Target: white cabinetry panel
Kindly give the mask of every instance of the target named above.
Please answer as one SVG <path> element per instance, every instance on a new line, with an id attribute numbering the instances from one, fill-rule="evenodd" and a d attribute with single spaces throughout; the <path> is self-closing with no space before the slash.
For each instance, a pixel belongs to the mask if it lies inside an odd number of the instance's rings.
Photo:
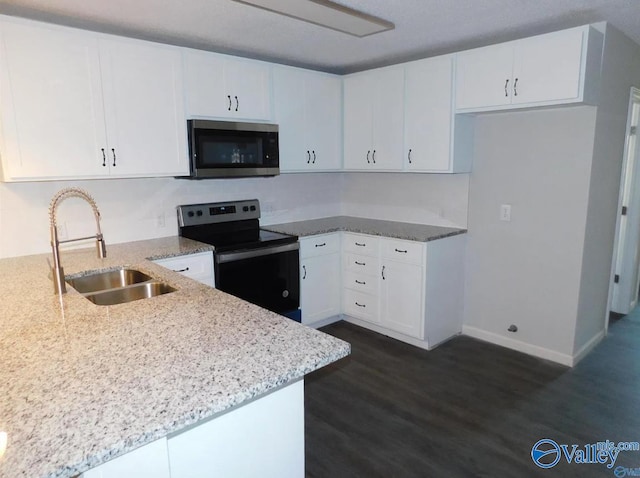
<path id="1" fill-rule="evenodd" d="M 202 252 L 200 253 L 183 255 L 176 257 L 154 260 L 154 263 L 202 283 L 211 287 L 215 287 L 215 283 L 213 259 L 213 252 Z"/>
<path id="2" fill-rule="evenodd" d="M 340 279 L 341 273 L 340 233 L 330 234 L 300 238 L 300 261 L 301 301 L 302 323 L 306 325 L 310 325 L 339 314 L 341 310 L 341 294 Z"/>

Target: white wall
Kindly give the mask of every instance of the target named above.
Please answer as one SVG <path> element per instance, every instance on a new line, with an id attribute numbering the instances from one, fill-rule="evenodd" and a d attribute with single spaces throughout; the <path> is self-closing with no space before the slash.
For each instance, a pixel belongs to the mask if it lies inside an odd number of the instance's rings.
<path id="1" fill-rule="evenodd" d="M 594 142 L 594 151 L 589 193 L 580 295 L 574 346 L 574 354 L 581 355 L 604 333 L 608 312 L 609 288 L 612 273 L 611 269 L 618 212 L 619 190 L 623 158 L 629 96 L 631 86 L 640 86 L 640 47 L 612 27 L 608 26 L 605 39 L 603 71 Z"/>
<path id="2" fill-rule="evenodd" d="M 107 244 L 174 235 L 178 234 L 175 206 L 182 204 L 254 198 L 259 198 L 263 211 L 263 224 L 337 215 L 341 214 L 341 198 L 342 178 L 341 174 L 297 174 L 266 178 L 191 181 L 169 178 L 24 183 L 0 183 L 0 257 L 9 257 L 50 251 L 49 234 L 48 204 L 55 192 L 64 187 L 73 186 L 84 188 L 95 198 L 101 212 L 103 231 Z M 95 233 L 95 223 L 87 204 L 73 197 L 63 202 L 58 209 L 58 223 L 66 228 L 70 238 Z M 158 216 L 164 219 L 164 226 L 159 225 Z"/>
<path id="3" fill-rule="evenodd" d="M 465 333 L 564 363 L 569 363 L 573 350 L 591 165 L 596 107 L 578 107 L 484 115 L 476 117 L 474 166 L 469 185 L 469 211 L 465 313 Z M 512 222 L 500 222 L 499 217 L 500 204 L 512 205 Z M 510 323 L 518 326 L 518 333 L 507 332 Z"/>
<path id="4" fill-rule="evenodd" d="M 384 174 L 376 173 L 345 173 L 343 180 L 343 203 L 342 210 L 344 215 L 367 217 L 397 221 L 466 228 L 467 222 L 469 174 L 413 174 L 391 173 Z"/>

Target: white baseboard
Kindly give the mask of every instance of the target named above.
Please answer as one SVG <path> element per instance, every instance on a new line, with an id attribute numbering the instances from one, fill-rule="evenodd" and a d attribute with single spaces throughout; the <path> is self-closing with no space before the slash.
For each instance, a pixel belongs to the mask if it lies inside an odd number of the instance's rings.
<path id="1" fill-rule="evenodd" d="M 567 366 L 572 367 L 576 361 L 573 356 L 523 342 L 509 338 L 471 326 L 463 325 L 462 334 L 511 349 L 551 361 Z"/>
<path id="2" fill-rule="evenodd" d="M 341 314 L 327 318 L 308 324 L 302 324 L 315 329 L 317 329 L 336 322 L 343 320 L 343 316 Z"/>
<path id="3" fill-rule="evenodd" d="M 573 355 L 573 361 L 572 366 L 574 366 L 588 354 L 592 350 L 596 347 L 605 336 L 605 332 L 606 331 L 602 330 L 594 336 Z"/>

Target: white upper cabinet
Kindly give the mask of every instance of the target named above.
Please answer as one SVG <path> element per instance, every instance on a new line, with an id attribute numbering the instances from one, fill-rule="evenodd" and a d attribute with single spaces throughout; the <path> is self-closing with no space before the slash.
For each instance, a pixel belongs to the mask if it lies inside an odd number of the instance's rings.
<path id="1" fill-rule="evenodd" d="M 602 34 L 589 26 L 585 26 L 460 53 L 457 55 L 456 106 L 457 111 L 480 111 L 571 103 L 591 103 L 596 99 L 602 50 Z"/>
<path id="2" fill-rule="evenodd" d="M 402 169 L 403 161 L 404 74 L 404 68 L 400 66 L 374 70 L 347 76 L 344 81 L 344 165 L 346 170 L 379 170 L 396 171 Z"/>
<path id="3" fill-rule="evenodd" d="M 404 157 L 406 169 L 410 171 L 437 172 L 452 172 L 452 126 L 453 114 L 452 107 L 453 71 L 453 56 L 445 56 L 409 63 L 405 68 Z"/>
<path id="4" fill-rule="evenodd" d="M 275 67 L 273 74 L 274 98 L 274 120 L 279 126 L 280 171 L 335 171 L 342 167 L 342 82 L 340 77 L 288 67 Z"/>
<path id="5" fill-rule="evenodd" d="M 188 172 L 186 134 L 179 50 L 162 45 L 20 20 L 1 18 L 0 24 L 3 52 L 0 68 L 0 91 L 2 126 L 2 152 L 4 181 L 74 179 L 85 178 L 180 175 Z"/>
<path id="6" fill-rule="evenodd" d="M 252 120 L 269 120 L 271 116 L 271 107 L 270 96 L 271 90 L 269 66 L 265 63 L 196 50 L 184 49 L 184 65 L 186 89 L 187 116 L 191 118 L 222 118 Z"/>

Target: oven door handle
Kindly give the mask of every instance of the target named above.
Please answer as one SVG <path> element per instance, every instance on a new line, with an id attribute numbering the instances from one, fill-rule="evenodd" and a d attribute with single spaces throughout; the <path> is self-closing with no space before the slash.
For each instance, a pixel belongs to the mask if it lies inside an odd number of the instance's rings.
<path id="1" fill-rule="evenodd" d="M 299 250 L 299 242 L 294 243 L 262 248 L 237 252 L 228 252 L 220 253 L 214 252 L 215 262 L 219 264 L 253 258 L 284 252 Z"/>

